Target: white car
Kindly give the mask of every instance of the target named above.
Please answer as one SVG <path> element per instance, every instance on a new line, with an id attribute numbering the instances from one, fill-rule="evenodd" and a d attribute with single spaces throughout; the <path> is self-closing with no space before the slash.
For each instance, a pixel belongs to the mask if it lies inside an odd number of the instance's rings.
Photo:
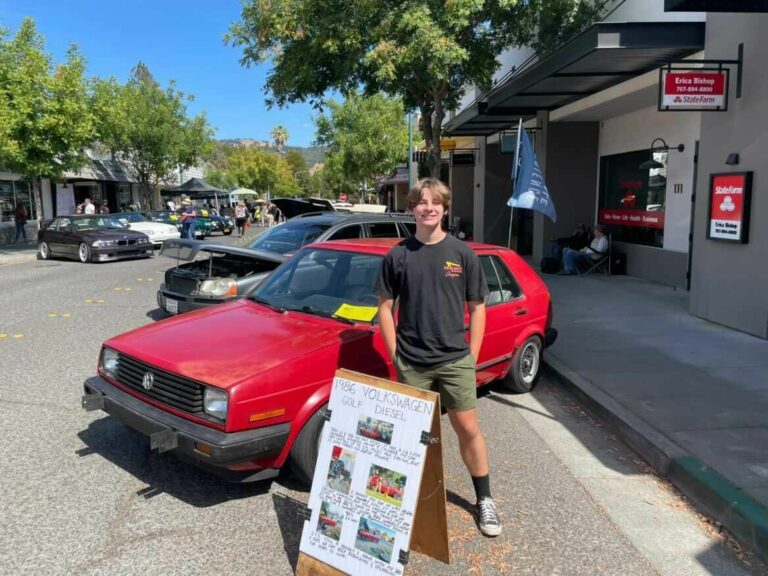
<path id="1" fill-rule="evenodd" d="M 114 220 L 127 227 L 133 230 L 144 233 L 148 236 L 154 247 L 160 247 L 165 240 L 179 239 L 181 235 L 176 226 L 158 222 L 152 222 L 147 220 L 141 214 L 134 212 L 123 212 L 110 215 L 110 219 Z"/>

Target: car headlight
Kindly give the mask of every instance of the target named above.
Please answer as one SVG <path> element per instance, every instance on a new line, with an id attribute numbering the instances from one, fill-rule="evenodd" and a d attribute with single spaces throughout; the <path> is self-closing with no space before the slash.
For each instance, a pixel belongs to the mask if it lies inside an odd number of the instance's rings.
<path id="1" fill-rule="evenodd" d="M 141 237 L 143 238 L 139 238 L 137 241 L 138 244 L 148 244 L 150 243 L 150 239 L 147 237 Z"/>
<path id="2" fill-rule="evenodd" d="M 99 360 L 99 370 L 106 375 L 114 379 L 117 379 L 118 353 L 114 350 L 103 346 L 102 348 Z"/>
<path id="3" fill-rule="evenodd" d="M 117 243 L 116 242 L 115 240 L 97 240 L 93 242 L 92 241 L 92 246 L 95 247 L 104 247 L 113 246 Z"/>
<path id="4" fill-rule="evenodd" d="M 202 295 L 219 296 L 237 296 L 237 285 L 234 280 L 226 278 L 215 278 L 203 281 L 200 286 L 198 293 Z"/>
<path id="5" fill-rule="evenodd" d="M 226 391 L 219 389 L 206 386 L 204 394 L 204 412 L 225 422 L 228 408 L 228 397 Z"/>

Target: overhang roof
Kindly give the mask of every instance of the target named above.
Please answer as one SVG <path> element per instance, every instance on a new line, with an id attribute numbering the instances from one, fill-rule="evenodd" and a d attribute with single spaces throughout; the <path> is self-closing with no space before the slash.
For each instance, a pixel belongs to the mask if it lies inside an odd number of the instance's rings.
<path id="1" fill-rule="evenodd" d="M 506 82 L 489 93 L 484 100 L 468 107 L 446 124 L 444 132 L 449 135 L 462 134 L 490 135 L 511 126 L 520 118 L 528 118 L 535 115 L 537 110 L 553 110 L 660 67 L 670 61 L 682 59 L 704 48 L 705 22 L 664 22 L 634 23 L 598 23 L 544 58 L 515 74 Z"/>

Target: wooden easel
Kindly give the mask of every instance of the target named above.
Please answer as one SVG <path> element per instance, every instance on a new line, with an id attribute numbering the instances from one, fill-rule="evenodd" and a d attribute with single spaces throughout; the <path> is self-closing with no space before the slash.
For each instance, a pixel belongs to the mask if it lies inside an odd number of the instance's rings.
<path id="1" fill-rule="evenodd" d="M 427 446 L 423 472 L 419 489 L 419 497 L 415 512 L 409 545 L 409 550 L 415 550 L 448 564 L 450 560 L 449 554 L 445 489 L 442 446 L 439 393 L 421 390 L 391 381 L 347 370 L 337 370 L 336 376 L 342 378 L 436 403 L 432 418 L 430 434 L 437 442 Z M 295 576 L 344 576 L 345 573 L 300 551 Z"/>

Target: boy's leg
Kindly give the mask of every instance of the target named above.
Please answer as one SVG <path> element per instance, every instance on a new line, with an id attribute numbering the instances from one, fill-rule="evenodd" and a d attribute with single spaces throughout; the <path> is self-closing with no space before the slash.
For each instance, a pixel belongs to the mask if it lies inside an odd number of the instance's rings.
<path id="1" fill-rule="evenodd" d="M 459 412 L 449 410 L 448 413 L 451 424 L 458 437 L 461 456 L 469 472 L 472 477 L 480 477 L 489 475 L 488 454 L 484 436 L 480 430 L 476 409 L 472 409 Z"/>

